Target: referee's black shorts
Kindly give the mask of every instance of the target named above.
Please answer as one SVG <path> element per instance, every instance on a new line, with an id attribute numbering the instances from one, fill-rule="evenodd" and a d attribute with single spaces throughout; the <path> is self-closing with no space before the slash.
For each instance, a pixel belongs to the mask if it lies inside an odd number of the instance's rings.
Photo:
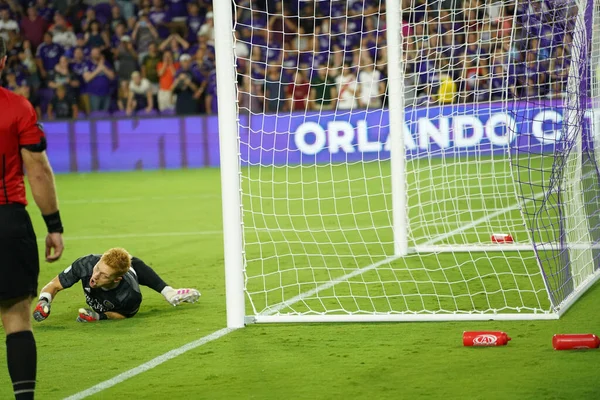
<path id="1" fill-rule="evenodd" d="M 7 300 L 25 296 L 37 296 L 39 265 L 39 258 L 35 233 L 28 213 L 23 205 L 17 204 L 0 205 L 0 300 Z"/>

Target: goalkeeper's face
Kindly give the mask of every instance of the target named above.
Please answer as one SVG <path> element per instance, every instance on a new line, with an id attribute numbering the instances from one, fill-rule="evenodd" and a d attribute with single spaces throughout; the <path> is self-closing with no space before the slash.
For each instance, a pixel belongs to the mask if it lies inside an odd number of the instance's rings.
<path id="1" fill-rule="evenodd" d="M 99 261 L 94 267 L 92 276 L 89 282 L 90 287 L 95 288 L 104 288 L 113 286 L 117 283 L 122 279 L 122 275 L 120 275 L 113 269 L 103 262 Z"/>

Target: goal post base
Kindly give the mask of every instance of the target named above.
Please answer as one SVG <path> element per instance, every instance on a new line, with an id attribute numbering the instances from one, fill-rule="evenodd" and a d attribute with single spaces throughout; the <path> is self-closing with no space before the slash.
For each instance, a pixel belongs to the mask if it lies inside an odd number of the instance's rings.
<path id="1" fill-rule="evenodd" d="M 432 314 L 382 314 L 360 315 L 266 315 L 246 316 L 246 324 L 291 323 L 332 323 L 353 322 L 357 323 L 380 322 L 421 322 L 464 321 L 491 321 L 546 320 L 555 320 L 559 319 L 559 314 L 555 313 L 541 313 L 515 313 L 481 314 L 452 314 L 448 313 Z"/>
<path id="2" fill-rule="evenodd" d="M 561 303 L 560 307 L 557 311 L 558 315 L 560 316 L 564 315 L 569 308 L 575 304 L 577 300 L 587 292 L 600 278 L 600 269 L 598 269 L 578 286 L 576 290 L 568 297 Z"/>

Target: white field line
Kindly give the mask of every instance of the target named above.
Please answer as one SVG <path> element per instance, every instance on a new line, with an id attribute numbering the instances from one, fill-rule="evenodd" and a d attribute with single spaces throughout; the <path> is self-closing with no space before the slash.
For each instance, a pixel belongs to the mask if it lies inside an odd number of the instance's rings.
<path id="1" fill-rule="evenodd" d="M 236 330 L 232 328 L 224 328 L 211 334 L 166 353 L 136 367 L 83 391 L 77 393 L 64 400 L 80 400 L 97 393 L 112 387 L 130 378 L 140 374 L 181 355 L 188 351 L 220 338 Z M 370 271 L 400 258 L 399 256 L 392 256 L 368 266 L 354 271 L 341 277 L 320 285 L 316 288 L 294 297 L 271 308 L 266 312 L 260 315 L 271 315 L 276 313 L 322 291 L 330 288 L 342 282 Z M 517 209 L 519 204 L 496 211 L 485 217 L 480 218 L 462 227 L 458 228 L 439 237 L 430 240 L 424 245 L 431 245 L 466 230 L 495 217 L 507 212 Z M 189 234 L 199 234 L 196 232 L 189 232 Z M 162 235 L 171 235 L 163 233 Z"/>
<path id="2" fill-rule="evenodd" d="M 211 334 L 189 343 L 155 358 L 139 366 L 129 370 L 116 376 L 66 398 L 65 400 L 80 400 L 97 393 L 112 387 L 130 378 L 147 371 L 186 352 L 218 339 L 234 331 L 234 328 L 224 328 Z"/>
<path id="3" fill-rule="evenodd" d="M 133 197 L 111 198 L 100 198 L 78 199 L 71 199 L 59 200 L 59 204 L 72 205 L 105 204 L 129 203 L 133 202 L 147 201 L 179 200 L 220 198 L 220 195 L 191 195 L 169 196 L 143 196 Z"/>
<path id="4" fill-rule="evenodd" d="M 113 234 L 111 235 L 93 235 L 71 236 L 65 236 L 64 241 L 66 242 L 84 240 L 116 239 L 137 238 L 164 237 L 193 236 L 221 235 L 223 231 L 217 230 L 209 230 L 205 231 L 172 232 L 144 233 Z M 37 242 L 43 243 L 46 238 L 38 238 Z"/>

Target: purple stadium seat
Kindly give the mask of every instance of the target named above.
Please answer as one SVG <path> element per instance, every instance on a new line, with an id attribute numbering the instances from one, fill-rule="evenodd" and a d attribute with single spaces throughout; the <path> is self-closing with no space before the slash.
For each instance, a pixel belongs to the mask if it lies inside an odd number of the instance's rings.
<path id="1" fill-rule="evenodd" d="M 175 110 L 173 109 L 166 109 L 168 110 L 161 111 L 160 114 L 166 116 L 171 116 L 175 115 Z"/>

